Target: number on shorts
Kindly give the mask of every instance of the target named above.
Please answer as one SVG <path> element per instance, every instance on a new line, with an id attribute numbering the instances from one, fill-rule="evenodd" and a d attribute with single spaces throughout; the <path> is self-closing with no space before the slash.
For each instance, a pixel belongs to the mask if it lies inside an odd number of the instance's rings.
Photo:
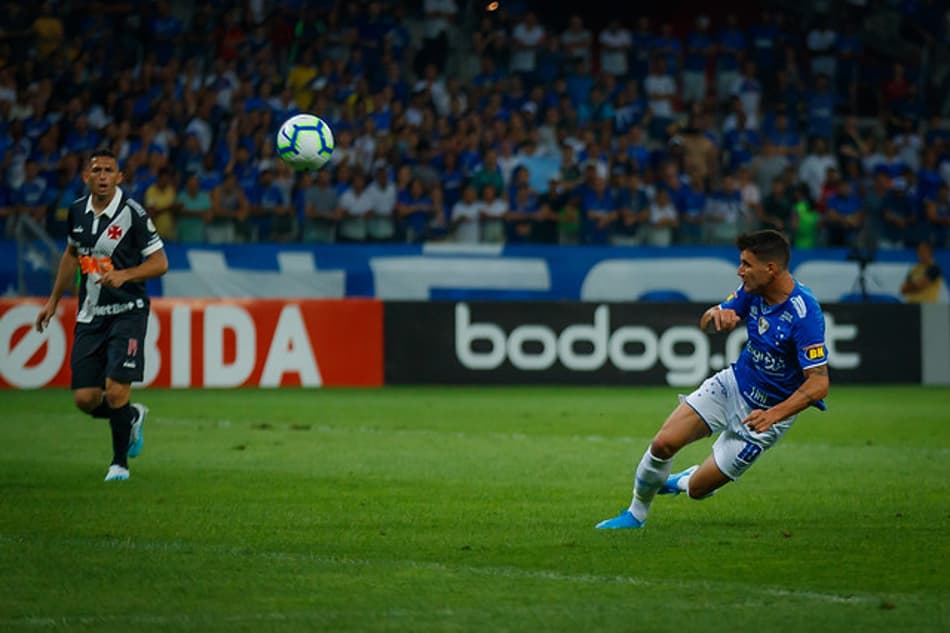
<path id="1" fill-rule="evenodd" d="M 764 450 L 759 446 L 750 442 L 747 442 L 743 449 L 738 453 L 737 458 L 746 463 L 752 463 L 761 453 Z"/>

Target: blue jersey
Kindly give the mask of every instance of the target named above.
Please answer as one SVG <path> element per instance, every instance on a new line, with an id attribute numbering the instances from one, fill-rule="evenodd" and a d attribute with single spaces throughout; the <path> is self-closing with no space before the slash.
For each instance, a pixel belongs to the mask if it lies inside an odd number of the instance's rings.
<path id="1" fill-rule="evenodd" d="M 769 408 L 786 399 L 805 382 L 804 370 L 826 364 L 829 360 L 824 340 L 824 319 L 820 305 L 809 289 L 796 281 L 794 289 L 783 303 L 768 306 L 761 296 L 744 292 L 742 285 L 721 304 L 719 308 L 734 310 L 739 317 L 746 320 L 748 341 L 733 368 L 740 391 L 749 404 L 756 408 Z M 815 404 L 819 409 L 825 410 L 824 401 Z"/>

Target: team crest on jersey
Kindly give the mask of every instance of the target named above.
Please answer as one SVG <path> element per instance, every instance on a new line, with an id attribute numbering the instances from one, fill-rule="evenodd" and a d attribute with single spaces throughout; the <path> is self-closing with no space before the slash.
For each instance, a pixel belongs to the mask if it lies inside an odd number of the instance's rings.
<path id="1" fill-rule="evenodd" d="M 108 228 L 107 233 L 109 238 L 113 240 L 117 240 L 121 237 L 123 232 L 120 226 L 116 225 L 113 225 Z"/>
<path id="2" fill-rule="evenodd" d="M 757 328 L 758 326 L 758 334 L 762 335 L 769 329 L 770 325 L 768 321 L 763 316 L 758 319 Z"/>

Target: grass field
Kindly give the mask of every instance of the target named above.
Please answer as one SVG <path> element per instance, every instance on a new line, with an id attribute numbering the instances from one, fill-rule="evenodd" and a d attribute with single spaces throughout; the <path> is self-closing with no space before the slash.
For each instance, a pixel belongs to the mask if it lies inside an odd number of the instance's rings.
<path id="1" fill-rule="evenodd" d="M 950 389 L 835 387 L 826 414 L 806 412 L 779 446 L 761 458 L 744 479 L 711 499 L 657 498 L 646 530 L 604 533 L 592 526 L 628 505 L 634 466 L 676 397 L 668 389 L 459 389 L 147 391 L 137 397 L 151 406 L 143 455 L 133 462 L 130 482 L 102 483 L 110 455 L 108 425 L 77 413 L 66 391 L 2 392 L 0 429 L 0 631 L 294 631 L 469 631 L 950 631 L 950 484 Z M 677 458 L 676 468 L 698 461 L 710 451 L 708 440 L 689 448 Z"/>

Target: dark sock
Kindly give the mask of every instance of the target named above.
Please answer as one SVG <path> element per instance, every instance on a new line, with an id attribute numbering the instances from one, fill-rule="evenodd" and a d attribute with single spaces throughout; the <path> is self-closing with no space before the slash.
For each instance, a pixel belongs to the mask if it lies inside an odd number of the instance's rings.
<path id="1" fill-rule="evenodd" d="M 110 419 L 112 414 L 112 410 L 105 398 L 103 398 L 99 405 L 95 409 L 90 412 L 90 415 L 95 418 Z"/>
<path id="2" fill-rule="evenodd" d="M 110 424 L 112 436 L 113 450 L 113 457 L 112 464 L 128 468 L 127 455 L 132 423 L 135 415 L 134 409 L 128 403 L 118 408 L 111 409 Z"/>

